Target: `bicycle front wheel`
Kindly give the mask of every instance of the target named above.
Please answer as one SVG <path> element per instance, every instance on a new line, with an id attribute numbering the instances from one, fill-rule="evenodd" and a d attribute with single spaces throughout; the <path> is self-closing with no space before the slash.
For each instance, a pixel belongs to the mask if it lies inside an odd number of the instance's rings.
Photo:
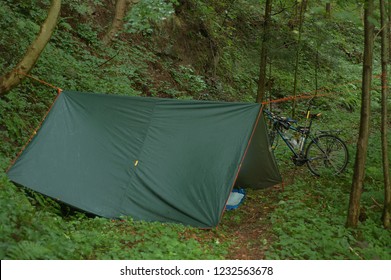
<path id="1" fill-rule="evenodd" d="M 307 165 L 309 169 L 314 175 L 318 176 L 335 175 L 339 174 L 344 171 L 348 163 L 349 157 L 347 148 L 345 143 L 339 138 L 333 135 L 324 134 L 326 135 L 321 135 L 312 140 L 308 146 L 306 152 Z"/>
<path id="2" fill-rule="evenodd" d="M 275 150 L 277 143 L 277 131 L 275 129 L 271 129 L 273 130 L 270 130 L 268 135 L 269 137 L 269 144 L 273 152 Z"/>

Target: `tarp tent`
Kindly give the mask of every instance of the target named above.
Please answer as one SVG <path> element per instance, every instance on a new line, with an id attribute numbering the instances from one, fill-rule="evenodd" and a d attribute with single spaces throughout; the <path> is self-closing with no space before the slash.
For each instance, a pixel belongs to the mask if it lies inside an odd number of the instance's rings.
<path id="1" fill-rule="evenodd" d="M 260 104 L 196 101 L 136 97 L 63 91 L 58 97 L 39 130 L 9 170 L 7 175 L 14 182 L 80 209 L 108 218 L 130 216 L 137 220 L 171 222 L 205 228 L 214 227 L 219 223 L 229 196 L 235 182 L 242 187 L 264 188 L 280 183 L 281 179 L 274 157 L 270 150 Z"/>

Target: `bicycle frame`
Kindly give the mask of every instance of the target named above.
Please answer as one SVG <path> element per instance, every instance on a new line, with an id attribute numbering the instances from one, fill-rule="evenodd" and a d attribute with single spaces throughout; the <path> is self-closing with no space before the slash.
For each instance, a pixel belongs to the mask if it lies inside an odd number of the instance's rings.
<path id="1" fill-rule="evenodd" d="M 308 126 L 300 127 L 302 126 L 295 126 L 290 123 L 292 122 L 297 123 L 297 121 L 288 119 L 285 120 L 276 118 L 268 111 L 265 112 L 273 122 L 273 130 L 276 131 L 279 136 L 284 142 L 293 154 L 293 160 L 295 164 L 300 165 L 305 164 L 308 159 L 305 158 L 305 149 L 308 143 L 308 139 L 313 142 L 316 137 L 314 137 L 310 134 L 313 120 L 317 115 L 312 116 L 308 108 L 306 116 L 306 124 L 309 120 Z M 298 149 L 294 147 L 283 131 L 284 130 L 291 130 L 296 133 L 300 134 L 299 147 Z M 287 127 L 281 123 L 283 122 L 289 126 Z"/>
<path id="2" fill-rule="evenodd" d="M 283 131 L 279 128 L 275 128 L 275 130 L 280 137 L 285 143 L 287 146 L 296 157 L 303 155 L 304 148 L 306 145 L 307 140 L 309 136 L 310 135 L 305 135 L 303 141 L 303 145 L 300 145 L 298 150 L 294 147 L 290 141 L 290 139 L 288 139 Z M 293 126 L 289 126 L 289 128 L 288 129 L 300 134 L 300 136 L 301 134 L 300 138 L 304 137 L 302 135 L 303 135 L 299 130 L 299 129 Z"/>

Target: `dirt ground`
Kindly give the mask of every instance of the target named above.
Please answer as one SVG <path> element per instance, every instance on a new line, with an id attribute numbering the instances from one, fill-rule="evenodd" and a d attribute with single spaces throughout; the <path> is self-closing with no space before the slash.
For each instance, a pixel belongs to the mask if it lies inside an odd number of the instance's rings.
<path id="1" fill-rule="evenodd" d="M 238 209 L 229 211 L 223 216 L 220 227 L 224 228 L 224 231 L 227 232 L 227 238 L 230 238 L 235 241 L 229 250 L 229 253 L 226 259 L 253 260 L 265 259 L 265 251 L 272 242 L 274 238 L 271 229 L 270 215 L 274 208 L 273 206 L 278 202 L 278 195 L 282 190 L 281 186 L 275 186 L 275 187 L 263 190 L 249 191 L 246 196 L 245 201 Z"/>

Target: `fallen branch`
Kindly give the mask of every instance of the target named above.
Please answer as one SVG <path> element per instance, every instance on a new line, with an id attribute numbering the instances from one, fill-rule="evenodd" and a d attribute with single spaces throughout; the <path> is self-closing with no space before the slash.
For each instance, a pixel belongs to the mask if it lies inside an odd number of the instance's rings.
<path id="1" fill-rule="evenodd" d="M 373 206 L 376 206 L 380 208 L 382 210 L 383 210 L 383 206 L 372 197 L 371 198 L 373 201 L 375 205 Z"/>

